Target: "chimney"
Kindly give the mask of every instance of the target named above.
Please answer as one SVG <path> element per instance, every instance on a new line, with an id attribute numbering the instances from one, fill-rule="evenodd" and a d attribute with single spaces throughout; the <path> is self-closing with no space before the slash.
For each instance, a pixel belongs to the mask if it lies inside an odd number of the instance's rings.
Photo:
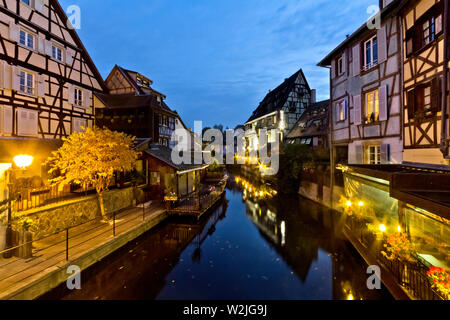
<path id="1" fill-rule="evenodd" d="M 312 89 L 311 92 L 311 104 L 313 104 L 317 102 L 316 99 L 316 89 Z"/>

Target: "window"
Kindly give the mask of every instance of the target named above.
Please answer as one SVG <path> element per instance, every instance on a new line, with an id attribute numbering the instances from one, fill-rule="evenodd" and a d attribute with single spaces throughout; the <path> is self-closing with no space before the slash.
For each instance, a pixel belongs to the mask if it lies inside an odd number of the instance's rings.
<path id="1" fill-rule="evenodd" d="M 379 120 L 379 95 L 378 90 L 376 90 L 366 94 L 366 107 L 365 109 L 366 123 L 371 123 Z"/>
<path id="2" fill-rule="evenodd" d="M 379 146 L 368 146 L 366 150 L 367 154 L 367 163 L 370 164 L 381 164 L 381 146 L 377 145 Z"/>
<path id="3" fill-rule="evenodd" d="M 22 29 L 20 31 L 20 35 L 19 42 L 21 45 L 33 50 L 34 50 L 34 36 L 30 33 Z"/>
<path id="4" fill-rule="evenodd" d="M 342 75 L 344 73 L 344 69 L 343 58 L 342 56 L 338 59 L 337 68 L 338 76 Z"/>
<path id="5" fill-rule="evenodd" d="M 34 85 L 34 75 L 30 73 L 23 71 L 21 71 L 20 74 L 20 92 L 27 94 L 33 95 L 35 90 Z"/>
<path id="6" fill-rule="evenodd" d="M 75 88 L 74 91 L 74 104 L 77 106 L 83 106 L 83 93 L 81 89 Z"/>
<path id="7" fill-rule="evenodd" d="M 378 61 L 378 45 L 377 36 L 375 36 L 370 39 L 364 43 L 364 70 L 367 70 L 377 65 Z"/>
<path id="8" fill-rule="evenodd" d="M 31 5 L 30 0 L 21 0 L 21 2 L 25 4 L 30 6 Z"/>
<path id="9" fill-rule="evenodd" d="M 347 119 L 347 100 L 343 100 L 337 104 L 337 122 L 344 121 Z"/>
<path id="10" fill-rule="evenodd" d="M 435 39 L 435 19 L 436 18 L 432 17 L 424 23 L 422 27 L 423 31 L 423 45 L 427 45 L 428 44 Z"/>
<path id="11" fill-rule="evenodd" d="M 60 62 L 62 62 L 62 49 L 54 45 L 52 47 L 52 58 Z"/>

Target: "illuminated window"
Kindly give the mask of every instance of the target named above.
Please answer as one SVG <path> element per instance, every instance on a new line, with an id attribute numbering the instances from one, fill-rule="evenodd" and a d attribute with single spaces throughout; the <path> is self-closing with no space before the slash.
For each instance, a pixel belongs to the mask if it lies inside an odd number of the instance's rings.
<path id="1" fill-rule="evenodd" d="M 378 90 L 376 90 L 366 94 L 366 121 L 367 123 L 371 123 L 379 120 L 379 97 Z"/>
<path id="2" fill-rule="evenodd" d="M 369 146 L 366 148 L 367 156 L 367 163 L 370 164 L 381 164 L 381 147 L 379 146 Z"/>
<path id="3" fill-rule="evenodd" d="M 345 121 L 347 118 L 347 100 L 343 100 L 337 104 L 337 120 L 340 121 Z"/>
<path id="4" fill-rule="evenodd" d="M 436 34 L 436 30 L 435 28 L 436 26 L 435 19 L 436 18 L 432 17 L 424 23 L 422 27 L 423 31 L 423 44 L 426 45 L 428 44 L 435 39 Z"/>

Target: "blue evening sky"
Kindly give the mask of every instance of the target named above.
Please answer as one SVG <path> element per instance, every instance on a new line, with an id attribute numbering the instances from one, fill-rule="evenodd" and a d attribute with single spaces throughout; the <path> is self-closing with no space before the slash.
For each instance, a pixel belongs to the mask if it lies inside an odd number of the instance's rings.
<path id="1" fill-rule="evenodd" d="M 153 88 L 167 95 L 167 104 L 178 111 L 187 126 L 192 127 L 195 120 L 203 120 L 206 127 L 219 123 L 233 128 L 245 122 L 270 89 L 277 87 L 286 78 L 302 68 L 311 87 L 318 89 L 318 99 L 329 98 L 328 70 L 315 66 L 321 59 L 370 17 L 366 9 L 371 5 L 378 4 L 378 0 L 198 0 L 60 0 L 64 9 L 73 4 L 80 6 L 82 15 L 82 25 L 79 34 L 101 74 L 105 79 L 115 64 L 142 73 L 154 81 Z"/>

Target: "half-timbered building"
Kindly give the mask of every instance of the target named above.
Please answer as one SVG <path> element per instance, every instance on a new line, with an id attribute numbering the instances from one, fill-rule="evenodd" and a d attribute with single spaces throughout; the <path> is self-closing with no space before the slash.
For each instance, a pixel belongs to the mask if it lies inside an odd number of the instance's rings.
<path id="1" fill-rule="evenodd" d="M 401 9 L 403 57 L 403 88 L 405 108 L 404 113 L 404 161 L 433 164 L 449 164 L 448 97 L 449 40 L 448 29 L 450 25 L 450 20 L 448 14 L 449 0 L 421 0 L 419 1 L 406 1 Z"/>
<path id="2" fill-rule="evenodd" d="M 105 88 L 102 78 L 84 46 L 57 0 L 0 0 L 0 163 L 10 164 L 15 155 L 26 153 L 34 157 L 33 174 L 40 175 L 42 161 L 61 143 L 61 139 L 86 127 L 94 126 L 94 117 L 93 92 L 101 92 Z"/>
<path id="3" fill-rule="evenodd" d="M 258 148 L 260 133 L 261 130 L 266 130 L 268 136 L 267 139 L 268 143 L 274 142 L 277 134 L 281 143 L 294 126 L 307 108 L 315 101 L 315 90 L 311 90 L 303 71 L 300 69 L 275 89 L 269 92 L 249 119 L 245 124 L 245 138 L 248 152 L 254 152 Z"/>
<path id="4" fill-rule="evenodd" d="M 398 19 L 394 11 L 399 1 L 392 1 L 381 10 L 381 26 L 371 29 L 366 23 L 350 36 L 319 63 L 319 66 L 331 68 L 330 76 L 331 86 L 331 102 L 332 110 L 331 114 L 332 142 L 334 154 L 348 154 L 348 164 L 378 164 L 401 163 L 403 159 L 401 79 L 401 30 Z"/>
<path id="5" fill-rule="evenodd" d="M 108 94 L 100 93 L 95 95 L 96 101 L 100 102 L 96 108 L 96 125 L 100 127 L 106 127 L 113 130 L 130 134 L 139 138 L 150 138 L 152 143 L 167 146 L 173 147 L 172 135 L 175 130 L 180 128 L 188 130 L 177 112 L 169 108 L 164 101 L 166 96 L 152 88 L 153 81 L 138 72 L 125 69 L 116 65 L 111 72 L 105 81 L 106 86 L 108 89 Z"/>

